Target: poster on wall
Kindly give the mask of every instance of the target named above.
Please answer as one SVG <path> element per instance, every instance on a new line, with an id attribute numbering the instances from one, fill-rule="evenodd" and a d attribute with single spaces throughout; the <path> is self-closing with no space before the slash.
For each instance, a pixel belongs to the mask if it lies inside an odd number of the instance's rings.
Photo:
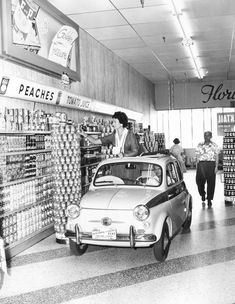
<path id="1" fill-rule="evenodd" d="M 80 60 L 79 37 L 79 27 L 76 23 L 61 12 L 54 6 L 47 1 L 43 0 L 0 0 L 1 5 L 0 14 L 1 25 L 0 32 L 2 43 L 0 43 L 0 55 L 8 60 L 15 61 L 19 64 L 26 65 L 33 69 L 37 70 L 60 79 L 63 74 L 67 75 L 70 81 L 80 81 Z"/>
<path id="2" fill-rule="evenodd" d="M 235 130 L 235 113 L 217 113 L 217 135 L 220 136 L 224 136 L 224 132 L 230 132 L 228 131 L 234 132 Z"/>
<path id="3" fill-rule="evenodd" d="M 70 26 L 64 25 L 58 31 L 53 39 L 50 47 L 48 59 L 55 62 L 60 64 L 63 66 L 70 68 L 71 56 L 71 52 L 74 41 L 77 39 L 78 35 L 77 31 L 73 28 Z"/>
<path id="4" fill-rule="evenodd" d="M 37 25 L 37 17 L 40 7 L 34 1 L 30 0 L 12 0 L 12 35 L 13 43 L 17 45 L 21 46 L 25 49 L 30 51 L 36 54 L 38 53 L 41 47 L 38 28 Z"/>

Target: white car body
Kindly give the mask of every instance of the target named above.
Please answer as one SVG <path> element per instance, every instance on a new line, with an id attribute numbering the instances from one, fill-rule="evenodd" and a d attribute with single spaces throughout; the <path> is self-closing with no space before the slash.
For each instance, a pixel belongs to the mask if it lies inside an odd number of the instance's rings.
<path id="1" fill-rule="evenodd" d="M 66 235 L 69 237 L 71 246 L 75 244 L 78 250 L 84 248 L 84 244 L 104 246 L 133 247 L 133 248 L 155 246 L 154 252 L 157 259 L 163 261 L 167 256 L 169 247 L 165 253 L 164 244 L 166 237 L 168 247 L 170 246 L 171 239 L 179 232 L 182 226 L 187 229 L 190 227 L 192 214 L 192 200 L 191 196 L 188 192 L 178 163 L 175 158 L 160 154 L 147 156 L 118 158 L 106 160 L 100 163 L 96 170 L 88 192 L 82 198 L 79 208 L 79 216 L 75 218 L 68 216 L 67 229 Z M 104 175 L 111 170 L 116 170 L 115 175 Z M 139 175 L 138 170 L 142 173 L 142 177 L 136 179 L 135 174 Z M 152 177 L 153 173 L 157 172 L 160 177 L 160 183 L 157 176 Z M 145 166 L 148 170 L 139 170 L 145 168 Z M 70 210 L 74 207 L 69 206 Z M 85 253 L 81 250 L 80 254 Z"/>

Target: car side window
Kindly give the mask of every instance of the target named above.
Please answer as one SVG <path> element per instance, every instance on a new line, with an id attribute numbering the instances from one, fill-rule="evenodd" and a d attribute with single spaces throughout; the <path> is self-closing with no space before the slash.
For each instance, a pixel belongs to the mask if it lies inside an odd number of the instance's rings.
<path id="1" fill-rule="evenodd" d="M 178 174 L 179 180 L 183 180 L 183 177 L 182 172 L 178 163 L 179 162 L 175 163 L 177 172 Z"/>
<path id="2" fill-rule="evenodd" d="M 176 183 L 177 181 L 178 183 L 178 175 L 177 175 L 175 167 L 173 162 L 167 164 L 166 171 L 167 185 L 170 186 Z"/>

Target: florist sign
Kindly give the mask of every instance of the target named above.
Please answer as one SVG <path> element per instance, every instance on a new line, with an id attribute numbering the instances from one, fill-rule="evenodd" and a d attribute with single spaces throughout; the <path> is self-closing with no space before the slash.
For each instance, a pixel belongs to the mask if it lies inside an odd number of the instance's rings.
<path id="1" fill-rule="evenodd" d="M 226 87 L 223 83 L 221 83 L 217 85 L 209 84 L 203 85 L 201 88 L 201 93 L 203 94 L 203 98 L 202 102 L 205 103 L 219 101 L 223 102 L 224 101 L 235 101 L 235 90 L 230 89 Z"/>

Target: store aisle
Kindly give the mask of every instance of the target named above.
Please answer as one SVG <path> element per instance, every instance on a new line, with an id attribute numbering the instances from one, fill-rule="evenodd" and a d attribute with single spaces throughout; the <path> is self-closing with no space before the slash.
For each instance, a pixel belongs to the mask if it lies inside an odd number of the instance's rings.
<path id="1" fill-rule="evenodd" d="M 212 209 L 202 209 L 200 200 L 195 183 L 195 170 L 190 170 L 185 175 L 185 181 L 193 197 L 193 220 L 190 232 L 178 234 L 172 242 L 168 258 L 164 263 L 156 262 L 151 248 L 137 250 L 121 248 L 90 247 L 87 253 L 80 257 L 71 255 L 67 245 L 56 244 L 54 234 L 12 259 L 8 277 L 6 277 L 0 293 L 0 304 L 11 303 L 23 304 L 30 303 L 71 303 L 88 304 L 111 303 L 116 304 L 123 303 L 136 304 L 149 302 L 162 304 L 179 303 L 203 303 L 208 304 L 215 303 L 222 304 L 235 303 L 235 291 L 234 287 L 235 277 L 235 206 L 225 206 L 223 198 L 223 186 L 218 175 L 215 196 Z"/>

